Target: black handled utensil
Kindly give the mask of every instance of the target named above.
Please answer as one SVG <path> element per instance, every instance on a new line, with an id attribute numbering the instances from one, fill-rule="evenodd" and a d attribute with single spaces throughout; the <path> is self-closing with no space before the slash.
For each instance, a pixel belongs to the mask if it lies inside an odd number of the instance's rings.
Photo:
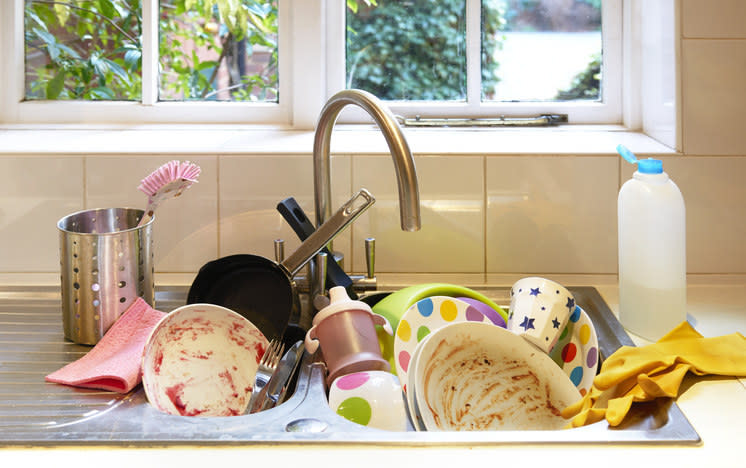
<path id="1" fill-rule="evenodd" d="M 277 209 L 294 231 L 300 240 L 303 241 L 316 231 L 316 229 L 306 215 L 304 211 L 293 197 L 288 197 L 278 203 Z M 347 291 L 349 297 L 354 300 L 358 299 L 358 294 L 352 289 L 353 281 L 337 263 L 334 259 L 333 255 L 326 246 L 322 251 L 326 253 L 328 259 L 326 280 L 329 288 L 336 286 L 343 286 Z"/>

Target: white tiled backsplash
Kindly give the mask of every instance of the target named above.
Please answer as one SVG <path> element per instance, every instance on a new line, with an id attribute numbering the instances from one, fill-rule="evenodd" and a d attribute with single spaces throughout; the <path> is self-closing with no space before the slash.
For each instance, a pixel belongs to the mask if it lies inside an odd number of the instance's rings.
<path id="1" fill-rule="evenodd" d="M 361 187 L 369 188 L 378 202 L 335 241 L 335 249 L 345 253 L 347 270 L 365 271 L 363 241 L 368 235 L 377 238 L 376 271 L 383 273 L 451 273 L 487 278 L 494 274 L 616 274 L 616 198 L 620 185 L 631 176 L 632 169 L 613 154 L 525 154 L 521 152 L 480 155 L 449 150 L 442 152 L 418 152 L 414 144 L 422 204 L 422 231 L 411 233 L 399 229 L 397 188 L 389 155 L 337 153 L 333 159 L 333 200 L 336 208 Z M 698 274 L 746 274 L 746 125 L 741 117 L 746 106 L 746 8 L 743 0 L 683 0 L 681 5 L 680 94 L 681 155 L 664 156 L 664 167 L 683 191 L 687 208 L 688 272 Z M 195 273 L 206 261 L 234 253 L 251 253 L 273 257 L 273 239 L 285 238 L 287 253 L 300 243 L 274 208 L 280 199 L 293 195 L 312 218 L 312 162 L 309 150 L 296 154 L 190 154 L 188 158 L 203 167 L 201 180 L 179 199 L 166 202 L 158 211 L 154 230 L 156 272 Z M 5 149 L 0 161 L 0 273 L 55 273 L 59 271 L 56 221 L 65 215 L 86 208 L 114 206 L 144 206 L 146 199 L 136 188 L 140 179 L 174 155 L 136 155 L 64 154 L 65 148 L 42 155 L 14 154 Z"/>
<path id="2" fill-rule="evenodd" d="M 345 252 L 347 265 L 357 272 L 364 272 L 363 238 L 370 236 L 377 238 L 377 271 L 386 273 L 516 273 L 616 274 L 616 197 L 620 183 L 630 177 L 632 171 L 612 156 L 512 156 L 416 155 L 422 202 L 422 230 L 414 233 L 400 231 L 397 192 L 390 156 L 355 155 L 334 157 L 334 204 L 339 207 L 357 188 L 366 187 L 376 196 L 377 203 L 335 241 L 335 249 Z M 274 238 L 285 238 L 290 252 L 300 243 L 274 208 L 278 201 L 287 196 L 294 196 L 311 217 L 313 211 L 310 155 L 260 156 L 206 156 L 190 158 L 204 169 L 200 181 L 178 199 L 167 201 L 158 209 L 154 233 L 157 272 L 196 272 L 202 264 L 214 258 L 235 253 L 252 253 L 272 257 Z M 115 157 L 95 156 L 0 157 L 0 196 L 3 200 L 0 216 L 0 272 L 57 272 L 58 262 L 56 221 L 66 214 L 85 208 L 119 206 L 143 207 L 146 197 L 135 189 L 140 178 L 170 158 L 160 156 Z M 743 273 L 746 268 L 746 184 L 746 157 L 664 156 L 664 166 L 683 191 L 687 205 L 688 267 L 690 273 Z"/>

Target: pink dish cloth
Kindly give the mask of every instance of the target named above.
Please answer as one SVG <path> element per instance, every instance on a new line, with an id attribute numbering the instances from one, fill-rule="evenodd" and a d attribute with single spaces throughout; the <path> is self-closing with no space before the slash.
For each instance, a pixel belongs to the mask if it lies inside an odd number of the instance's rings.
<path id="1" fill-rule="evenodd" d="M 138 297 L 111 327 L 100 341 L 85 355 L 79 359 L 46 376 L 45 381 L 79 387 L 103 389 L 126 394 L 141 382 L 141 362 L 145 345 L 151 331 L 166 314 L 154 309 L 143 299 Z"/>

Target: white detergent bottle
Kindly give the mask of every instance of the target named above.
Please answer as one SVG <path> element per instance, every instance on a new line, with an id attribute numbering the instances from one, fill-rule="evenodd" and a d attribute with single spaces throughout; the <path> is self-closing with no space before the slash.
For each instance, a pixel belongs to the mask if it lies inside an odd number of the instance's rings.
<path id="1" fill-rule="evenodd" d="M 619 145 L 616 150 L 628 161 L 639 165 L 633 177 L 622 186 L 618 198 L 618 232 L 619 320 L 627 330 L 650 341 L 656 341 L 686 319 L 686 245 L 685 206 L 683 197 L 678 187 L 663 170 L 661 161 L 651 158 L 639 160 L 624 146 Z"/>

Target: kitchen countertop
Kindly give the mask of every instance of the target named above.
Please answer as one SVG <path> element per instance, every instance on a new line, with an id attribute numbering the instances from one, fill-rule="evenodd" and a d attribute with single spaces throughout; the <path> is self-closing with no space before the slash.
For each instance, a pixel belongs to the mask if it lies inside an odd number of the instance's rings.
<path id="1" fill-rule="evenodd" d="M 376 447 L 368 445 L 347 445 L 333 448 L 305 445 L 271 444 L 245 446 L 168 447 L 132 448 L 117 446 L 85 446 L 9 448 L 0 449 L 0 459 L 5 467 L 32 463 L 47 464 L 52 466 L 93 465 L 120 466 L 200 466 L 236 463 L 253 467 L 287 465 L 288 460 L 305 465 L 332 467 L 399 466 L 432 462 L 442 466 L 463 464 L 465 459 L 471 463 L 484 464 L 528 463 L 532 466 L 568 466 L 589 463 L 601 463 L 605 466 L 627 465 L 631 462 L 643 462 L 647 466 L 675 463 L 679 466 L 745 466 L 746 460 L 742 447 L 746 441 L 746 379 L 710 376 L 698 377 L 690 375 L 684 380 L 677 403 L 703 441 L 696 445 L 563 444 L 537 445 L 528 444 L 466 447 Z M 735 332 L 746 334 L 746 282 L 712 278 L 689 283 L 688 292 L 688 311 L 690 323 L 704 336 L 718 336 Z M 618 293 L 616 286 L 602 280 L 596 287 L 612 310 L 617 313 Z M 643 339 L 630 335 L 638 345 L 646 344 Z"/>

